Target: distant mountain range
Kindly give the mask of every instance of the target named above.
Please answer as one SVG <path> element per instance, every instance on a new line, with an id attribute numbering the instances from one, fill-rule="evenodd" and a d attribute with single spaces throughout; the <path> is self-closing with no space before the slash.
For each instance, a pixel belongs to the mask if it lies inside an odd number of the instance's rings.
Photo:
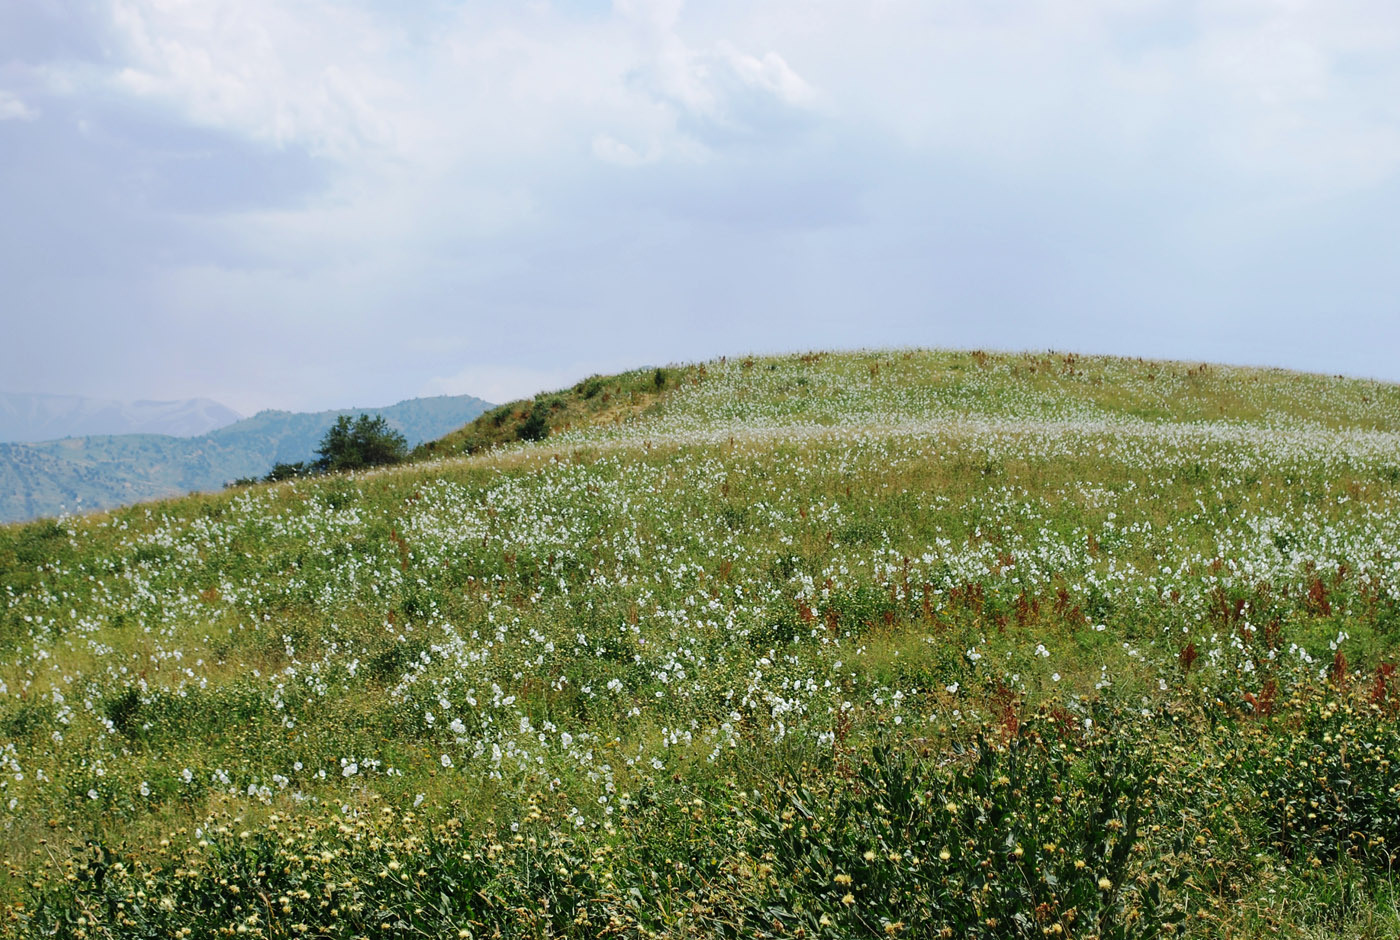
<path id="1" fill-rule="evenodd" d="M 305 413 L 267 411 L 190 438 L 154 433 L 76 436 L 36 443 L 0 443 L 0 523 L 109 508 L 134 502 L 220 488 L 234 479 L 262 476 L 276 463 L 310 460 L 326 432 L 340 415 L 379 414 L 406 437 L 410 446 L 448 434 L 494 406 L 472 396 L 441 396 L 404 401 L 388 407 Z"/>
<path id="2" fill-rule="evenodd" d="M 198 436 L 238 421 L 242 415 L 210 399 L 190 399 L 175 401 L 143 401 L 127 402 L 63 395 L 0 393 L 0 442 L 35 442 L 73 436 L 128 434 L 158 434 L 178 436 Z"/>

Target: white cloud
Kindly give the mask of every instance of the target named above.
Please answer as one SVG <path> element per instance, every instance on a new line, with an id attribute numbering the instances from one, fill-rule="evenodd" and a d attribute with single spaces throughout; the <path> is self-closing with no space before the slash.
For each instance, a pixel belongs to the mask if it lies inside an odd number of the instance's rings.
<path id="1" fill-rule="evenodd" d="M 33 120 L 39 116 L 39 110 L 28 105 L 14 93 L 0 89 L 0 121 L 9 120 Z"/>
<path id="2" fill-rule="evenodd" d="M 220 227 L 270 264 L 339 266 L 358 253 L 363 263 L 390 271 L 390 259 L 432 256 L 442 244 L 500 237 L 551 218 L 539 194 L 597 162 L 629 167 L 670 161 L 692 166 L 712 162 L 735 140 L 761 138 L 763 122 L 811 104 L 813 89 L 775 48 L 683 36 L 680 0 L 619 1 L 613 16 L 583 23 L 552 5 L 443 7 L 425 28 L 411 29 L 401 6 L 267 0 L 109 0 L 120 63 L 94 88 L 91 69 L 56 69 L 50 87 L 78 95 L 113 93 L 163 110 L 177 120 L 230 133 L 267 146 L 301 148 L 323 159 L 332 180 L 322 196 L 288 211 L 246 213 L 220 221 Z"/>
<path id="3" fill-rule="evenodd" d="M 353 7 L 320 2 L 291 5 L 265 0 L 235 2 L 169 2 L 165 0 L 111 0 L 112 27 L 124 45 L 125 62 L 110 79 L 114 90 L 167 107 L 193 124 L 228 130 L 271 145 L 299 145 L 315 152 L 344 157 L 366 144 L 384 144 L 393 132 L 383 109 L 395 86 L 376 65 L 387 48 L 375 22 Z"/>
<path id="4" fill-rule="evenodd" d="M 804 107 L 814 103 L 816 96 L 815 90 L 799 75 L 793 70 L 780 54 L 770 51 L 760 58 L 740 52 L 727 42 L 720 46 L 720 52 L 746 84 L 767 90 L 780 100 L 792 106 Z"/>
<path id="5" fill-rule="evenodd" d="M 275 146 L 299 146 L 353 166 L 378 159 L 411 163 L 416 172 L 537 156 L 543 148 L 589 143 L 602 134 L 618 141 L 647 140 L 637 153 L 688 152 L 683 144 L 673 146 L 679 110 L 725 121 L 728 109 L 728 75 L 792 108 L 809 105 L 814 92 L 777 50 L 766 48 L 748 51 L 723 38 L 698 46 L 680 34 L 681 0 L 616 0 L 613 18 L 585 25 L 546 3 L 506 10 L 464 6 L 417 33 L 406 30 L 399 6 L 383 9 L 318 0 L 292 5 L 270 0 L 213 0 L 197 3 L 156 0 L 110 0 L 111 17 L 124 60 L 108 81 L 118 93 L 166 107 L 184 120 L 229 131 Z"/>

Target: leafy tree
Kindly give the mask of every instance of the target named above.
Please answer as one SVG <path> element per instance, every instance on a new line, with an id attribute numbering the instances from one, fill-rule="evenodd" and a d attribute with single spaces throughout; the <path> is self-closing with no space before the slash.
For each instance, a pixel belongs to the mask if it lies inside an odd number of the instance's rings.
<path id="1" fill-rule="evenodd" d="M 348 416 L 340 416 L 326 434 L 316 452 L 318 457 L 313 466 L 317 472 L 333 472 L 358 469 L 401 462 L 407 454 L 407 443 L 405 437 L 391 427 L 383 416 L 362 414 L 353 420 Z"/>

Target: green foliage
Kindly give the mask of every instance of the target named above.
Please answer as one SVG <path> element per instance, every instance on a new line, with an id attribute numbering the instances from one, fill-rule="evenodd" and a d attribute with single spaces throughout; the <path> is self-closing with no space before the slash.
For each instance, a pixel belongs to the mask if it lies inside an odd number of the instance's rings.
<path id="1" fill-rule="evenodd" d="M 321 474 L 364 469 L 403 462 L 407 455 L 406 437 L 391 427 L 382 415 L 361 414 L 354 419 L 342 414 L 326 432 L 316 452 L 318 456 L 315 461 L 277 462 L 262 479 L 242 478 L 234 482 L 235 487 L 259 482 L 276 482 Z"/>
<path id="2" fill-rule="evenodd" d="M 1387 873 L 1400 863 L 1400 735 L 1400 720 L 1382 695 L 1371 695 L 1368 701 L 1354 703 L 1321 696 L 1302 704 L 1291 716 L 1301 727 L 1275 728 L 1250 736 L 1249 767 L 1260 782 L 1259 794 L 1271 847 L 1292 859 L 1309 865 L 1332 864 L 1342 860 L 1369 865 Z M 1383 674 L 1372 688 L 1387 691 Z"/>
<path id="3" fill-rule="evenodd" d="M 805 774 L 781 788 L 772 810 L 755 810 L 749 857 L 769 860 L 759 880 L 741 892 L 747 921 L 758 931 L 780 921 L 786 931 L 831 929 L 843 936 L 880 936 L 912 930 L 924 935 L 991 938 L 1095 935 L 1104 938 L 1154 937 L 1177 916 L 1161 909 L 1162 890 L 1173 883 L 1160 874 L 1139 886 L 1141 867 L 1133 858 L 1144 813 L 1152 804 L 1150 767 L 1130 743 L 1069 726 L 1044 713 L 1008 737 L 976 734 L 945 770 L 946 761 L 877 746 L 851 774 Z"/>
<path id="4" fill-rule="evenodd" d="M 545 787 L 520 794 L 516 806 L 498 805 L 484 827 L 464 814 L 461 800 L 418 808 L 370 792 L 349 805 L 276 812 L 257 821 L 230 813 L 236 801 L 219 799 L 189 837 L 139 853 L 88 842 L 46 881 L 36 882 L 14 920 L 25 934 L 81 937 L 83 927 L 109 937 L 164 936 L 186 928 L 213 933 L 248 926 L 279 936 L 310 931 L 328 937 L 415 936 L 590 937 L 600 935 L 1040 938 L 1050 936 L 1132 939 L 1198 934 L 1188 914 L 1202 915 L 1267 859 L 1248 838 L 1269 812 L 1272 781 L 1251 779 L 1251 765 L 1219 760 L 1256 744 L 1289 749 L 1288 733 L 1260 725 L 1193 724 L 1195 748 L 1180 746 L 1182 714 L 1097 708 L 1087 723 L 1054 704 L 1023 711 L 1008 703 L 1000 717 L 939 748 L 878 734 L 800 763 L 788 758 L 704 781 L 640 778 L 632 790 L 614 792 L 617 812 L 603 825 L 577 825 L 577 808 Z M 1343 854 L 1325 863 L 1311 856 L 1295 873 L 1273 874 L 1271 894 L 1289 896 L 1294 927 L 1382 937 L 1386 922 L 1356 930 L 1369 898 L 1385 892 L 1387 861 L 1368 868 Z M 1394 733 L 1385 717 L 1312 686 L 1288 708 L 1350 716 L 1346 722 L 1369 734 Z"/>
<path id="5" fill-rule="evenodd" d="M 486 412 L 467 425 L 437 441 L 422 445 L 413 452 L 416 458 L 458 453 L 478 454 L 503 445 L 544 440 L 552 433 L 582 426 L 623 422 L 657 403 L 689 382 L 698 382 L 705 373 L 705 366 L 689 366 L 637 370 L 612 376 L 591 376 L 571 387 L 503 405 Z"/>
<path id="6" fill-rule="evenodd" d="M 272 469 L 262 477 L 245 477 L 237 479 L 230 485 L 236 487 L 254 485 L 261 482 L 277 482 L 311 475 L 317 472 L 315 464 L 304 461 L 292 462 L 279 462 L 273 465 Z"/>
<path id="7" fill-rule="evenodd" d="M 315 471 L 312 464 L 302 461 L 291 463 L 283 462 L 275 463 L 273 467 L 263 478 L 264 482 L 277 482 L 307 475 Z"/>
<path id="8" fill-rule="evenodd" d="M 519 440 L 529 442 L 542 440 L 548 436 L 549 431 L 548 418 L 550 410 L 549 403 L 543 399 L 535 403 L 530 410 L 529 415 L 519 425 L 517 429 L 517 436 Z"/>
<path id="9" fill-rule="evenodd" d="M 341 416 L 327 432 L 316 451 L 318 458 L 313 466 L 319 472 L 337 472 L 362 469 L 401 462 L 407 454 L 407 443 L 403 435 L 390 427 L 383 415 L 361 414 L 353 420 L 348 416 Z"/>

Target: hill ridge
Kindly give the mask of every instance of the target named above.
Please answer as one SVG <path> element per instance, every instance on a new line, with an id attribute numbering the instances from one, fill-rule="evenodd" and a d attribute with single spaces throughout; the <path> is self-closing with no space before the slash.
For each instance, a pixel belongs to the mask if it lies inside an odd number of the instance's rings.
<path id="1" fill-rule="evenodd" d="M 1067 419 L 1122 417 L 1156 422 L 1268 423 L 1297 428 L 1308 426 L 1400 431 L 1400 384 L 1274 368 L 1061 353 L 989 353 L 978 351 L 899 349 L 839 353 L 807 352 L 764 357 L 725 357 L 702 363 L 644 368 L 610 377 L 594 376 L 568 387 L 496 407 L 464 427 L 419 448 L 419 456 L 469 453 L 522 441 L 521 427 L 533 413 L 542 415 L 548 434 L 564 434 L 568 440 L 631 433 L 640 418 L 669 417 L 672 427 L 685 419 L 684 410 L 715 409 L 706 424 L 719 427 L 743 414 L 744 421 L 766 419 L 780 425 L 796 424 L 798 419 L 855 426 L 883 418 L 869 401 L 855 411 L 845 410 L 844 390 L 861 372 L 887 367 L 916 358 L 926 360 L 933 371 L 920 375 L 919 382 L 940 381 L 936 393 L 899 400 L 897 383 L 884 404 L 896 414 L 927 420 L 979 414 L 1012 414 L 1004 402 L 987 412 L 987 395 L 976 386 L 990 379 L 1002 386 L 1016 382 L 1037 393 L 1038 399 L 1013 402 L 1023 420 L 1028 406 Z M 821 383 L 816 364 L 835 354 L 853 366 Z M 1300 410 L 1298 384 L 1309 386 L 1309 411 Z M 764 402 L 763 416 L 742 407 L 745 399 Z M 690 392 L 698 404 L 676 406 Z M 721 409 L 711 399 L 728 399 Z"/>

